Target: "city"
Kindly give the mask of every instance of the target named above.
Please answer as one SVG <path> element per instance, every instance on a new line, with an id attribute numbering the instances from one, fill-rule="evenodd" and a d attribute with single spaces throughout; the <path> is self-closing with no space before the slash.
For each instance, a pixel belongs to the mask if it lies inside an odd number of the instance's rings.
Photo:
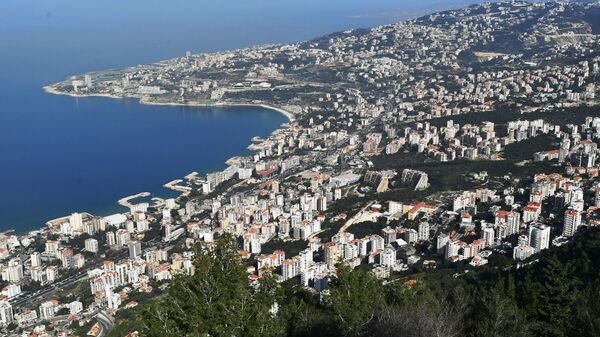
<path id="1" fill-rule="evenodd" d="M 600 109 L 598 103 L 600 68 L 600 3 L 513 2 L 476 5 L 370 29 L 345 31 L 309 41 L 285 45 L 269 45 L 209 54 L 193 54 L 148 65 L 84 74 L 44 88 L 50 93 L 80 97 L 95 96 L 139 99 L 143 104 L 200 106 L 223 105 L 261 105 L 282 111 L 290 120 L 265 139 L 255 138 L 248 147 L 254 154 L 230 158 L 223 170 L 202 174 L 194 173 L 164 185 L 180 194 L 176 198 L 160 199 L 143 194 L 119 201 L 129 210 L 107 216 L 78 212 L 48 222 L 46 227 L 21 235 L 6 233 L 0 237 L 1 276 L 0 325 L 6 335 L 68 336 L 79 335 L 107 336 L 125 313 L 163 295 L 175 278 L 195 275 L 197 249 L 210 249 L 223 235 L 235 238 L 250 284 L 258 284 L 268 274 L 279 283 L 291 283 L 325 297 L 342 264 L 353 269 L 368 268 L 381 282 L 406 282 L 427 271 L 452 269 L 454 278 L 484 268 L 521 268 L 535 263 L 542 251 L 571 244 L 581 229 L 599 225 L 600 196 L 599 171 Z"/>

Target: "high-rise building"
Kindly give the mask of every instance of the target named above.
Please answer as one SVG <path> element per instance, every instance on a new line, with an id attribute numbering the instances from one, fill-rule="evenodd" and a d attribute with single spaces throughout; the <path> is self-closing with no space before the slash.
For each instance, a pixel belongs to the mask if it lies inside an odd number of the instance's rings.
<path id="1" fill-rule="evenodd" d="M 148 230 L 149 228 L 148 220 L 143 219 L 136 222 L 136 228 L 138 232 L 143 232 Z"/>
<path id="2" fill-rule="evenodd" d="M 51 300 L 42 303 L 39 308 L 40 316 L 41 320 L 49 320 L 53 318 L 55 316 L 57 304 L 59 303 L 55 300 Z"/>
<path id="3" fill-rule="evenodd" d="M 419 235 L 417 231 L 411 228 L 412 229 L 410 229 L 405 230 L 404 234 L 405 240 L 407 243 L 413 243 L 417 241 L 419 237 Z"/>
<path id="4" fill-rule="evenodd" d="M 550 227 L 540 224 L 536 224 L 529 227 L 529 245 L 534 248 L 536 253 L 549 247 L 550 239 Z"/>
<path id="5" fill-rule="evenodd" d="M 89 238 L 84 241 L 84 246 L 86 251 L 94 253 L 97 253 L 99 248 L 99 245 L 97 240 L 92 238 Z"/>
<path id="6" fill-rule="evenodd" d="M 136 240 L 135 240 L 128 243 L 129 255 L 130 259 L 135 259 L 140 256 L 141 256 L 142 251 L 141 246 L 141 242 Z"/>
<path id="7" fill-rule="evenodd" d="M 32 268 L 36 268 L 41 266 L 41 254 L 38 252 L 33 252 L 30 257 L 31 265 Z"/>
<path id="8" fill-rule="evenodd" d="M 449 240 L 449 236 L 445 233 L 441 233 L 437 236 L 436 245 L 436 249 L 438 254 L 444 255 L 446 250 L 446 246 Z"/>
<path id="9" fill-rule="evenodd" d="M 7 265 L 2 271 L 2 280 L 10 282 L 20 282 L 23 278 L 23 266 L 20 259 L 16 258 L 9 261 Z"/>
<path id="10" fill-rule="evenodd" d="M 74 231 L 81 231 L 83 226 L 83 218 L 81 213 L 73 213 L 69 218 L 69 224 L 71 225 L 71 229 Z"/>
<path id="11" fill-rule="evenodd" d="M 397 232 L 395 228 L 392 228 L 388 226 L 382 230 L 382 236 L 383 234 L 385 244 L 388 244 L 392 242 L 396 241 L 397 237 Z"/>
<path id="12" fill-rule="evenodd" d="M 342 198 L 342 189 L 340 188 L 335 188 L 334 191 L 334 200 L 338 200 Z"/>
<path id="13" fill-rule="evenodd" d="M 288 280 L 294 277 L 298 274 L 298 265 L 295 260 L 291 259 L 287 259 L 282 262 L 282 273 L 284 280 Z"/>
<path id="14" fill-rule="evenodd" d="M 324 245 L 324 259 L 326 263 L 329 267 L 333 267 L 338 263 L 340 258 L 342 257 L 342 253 L 339 245 L 332 242 L 329 242 Z"/>
<path id="15" fill-rule="evenodd" d="M 563 236 L 569 237 L 573 236 L 577 229 L 581 224 L 581 213 L 575 210 L 570 209 L 566 211 L 565 210 L 564 219 Z"/>
<path id="16" fill-rule="evenodd" d="M 63 268 L 74 268 L 73 250 L 69 248 L 68 248 L 61 251 L 60 252 L 60 258 L 62 265 Z"/>
<path id="17" fill-rule="evenodd" d="M 46 269 L 46 279 L 48 283 L 52 283 L 55 282 L 58 277 L 58 267 L 56 266 L 48 266 Z"/>
<path id="18" fill-rule="evenodd" d="M 483 237 L 485 244 L 486 248 L 489 247 L 493 247 L 495 243 L 495 233 L 494 228 L 490 226 L 485 226 L 482 231 L 483 233 Z"/>
<path id="19" fill-rule="evenodd" d="M 10 324 L 14 321 L 13 310 L 11 305 L 8 301 L 4 300 L 0 300 L 0 325 L 2 326 L 6 326 Z"/>
<path id="20" fill-rule="evenodd" d="M 56 252 L 57 253 L 60 246 L 59 242 L 54 240 L 47 240 L 45 244 L 45 253 L 56 256 Z"/>
<path id="21" fill-rule="evenodd" d="M 84 76 L 84 83 L 86 87 L 91 88 L 93 85 L 93 83 L 91 75 L 87 74 L 85 75 Z"/>
<path id="22" fill-rule="evenodd" d="M 271 190 L 276 193 L 279 193 L 280 191 L 280 185 L 279 181 L 274 180 L 271 184 Z"/>
<path id="23" fill-rule="evenodd" d="M 459 256 L 465 245 L 464 243 L 458 240 L 451 240 L 453 241 L 448 240 L 446 244 L 446 248 L 445 255 L 446 259 L 450 260 L 454 258 L 455 257 L 459 257 L 460 260 Z"/>
<path id="24" fill-rule="evenodd" d="M 317 198 L 317 210 L 323 212 L 327 210 L 327 200 L 325 196 L 320 196 L 318 197 Z"/>
<path id="25" fill-rule="evenodd" d="M 130 232 L 125 229 L 118 229 L 116 233 L 116 244 L 119 246 L 124 246 L 128 244 L 131 240 Z"/>
<path id="26" fill-rule="evenodd" d="M 418 240 L 421 241 L 428 241 L 429 239 L 430 231 L 430 227 L 428 222 L 426 221 L 422 221 L 418 226 Z"/>
<path id="27" fill-rule="evenodd" d="M 161 225 L 161 232 L 162 240 L 166 242 L 171 240 L 172 226 L 170 223 L 165 223 Z"/>
<path id="28" fill-rule="evenodd" d="M 397 258 L 396 250 L 391 246 L 387 246 L 381 254 L 381 265 L 388 267 L 392 267 L 396 264 Z"/>
<path id="29" fill-rule="evenodd" d="M 111 231 L 110 231 L 106 233 L 106 241 L 108 246 L 111 247 L 116 245 L 116 242 L 115 233 Z"/>

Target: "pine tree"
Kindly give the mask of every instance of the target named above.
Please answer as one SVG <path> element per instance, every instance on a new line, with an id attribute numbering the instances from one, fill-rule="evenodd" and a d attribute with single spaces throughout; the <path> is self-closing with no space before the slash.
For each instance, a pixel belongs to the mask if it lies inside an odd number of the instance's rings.
<path id="1" fill-rule="evenodd" d="M 553 337 L 561 337 L 566 336 L 571 329 L 573 320 L 573 307 L 575 296 L 575 282 L 570 273 L 570 269 L 568 265 L 564 265 L 554 256 L 547 259 L 543 271 L 536 309 L 536 321 L 534 327 L 534 332 L 536 336 Z"/>
<path id="2" fill-rule="evenodd" d="M 334 316 L 341 332 L 345 336 L 359 336 L 363 335 L 374 321 L 377 312 L 385 303 L 382 293 L 381 285 L 374 275 L 371 271 L 359 270 L 353 271 L 349 266 L 341 265 L 337 270 L 337 279 L 331 285 L 329 298 Z"/>
<path id="3" fill-rule="evenodd" d="M 264 278 L 259 286 L 255 288 L 250 285 L 247 274 L 238 253 L 236 240 L 229 236 L 224 236 L 218 240 L 212 249 L 199 250 L 194 260 L 195 272 L 193 276 L 180 276 L 173 281 L 166 296 L 146 309 L 144 317 L 145 328 L 144 336 L 169 336 L 227 337 L 244 336 L 270 337 L 282 334 L 283 326 L 272 310 L 276 300 L 276 284 L 270 277 Z"/>
<path id="4" fill-rule="evenodd" d="M 493 288 L 489 290 L 484 290 L 474 303 L 473 312 L 475 314 L 470 317 L 471 323 L 474 327 L 472 335 L 477 336 L 502 337 L 526 336 L 525 322 L 521 317 L 515 300 L 507 292 L 508 289 L 503 285 L 503 280 L 499 280 Z"/>

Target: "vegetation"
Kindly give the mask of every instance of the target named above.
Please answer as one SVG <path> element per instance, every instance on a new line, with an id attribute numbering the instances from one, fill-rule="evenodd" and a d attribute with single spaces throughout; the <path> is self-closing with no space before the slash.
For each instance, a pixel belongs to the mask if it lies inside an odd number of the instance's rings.
<path id="1" fill-rule="evenodd" d="M 198 253 L 195 263 L 196 273 L 192 276 L 178 278 L 170 287 L 167 295 L 138 311 L 137 320 L 128 320 L 126 326 L 137 329 L 145 336 L 369 336 L 377 337 L 400 336 L 596 336 L 600 334 L 600 229 L 583 230 L 569 245 L 548 249 L 520 269 L 510 265 L 505 268 L 489 267 L 468 273 L 455 273 L 463 268 L 449 266 L 433 271 L 420 273 L 412 279 L 399 279 L 383 284 L 366 268 L 351 269 L 342 265 L 338 268 L 337 276 L 320 295 L 292 284 L 277 285 L 271 276 L 263 276 L 258 285 L 251 285 L 238 255 L 235 241 L 228 235 L 218 240 L 215 249 Z"/>
<path id="2" fill-rule="evenodd" d="M 271 336 L 281 335 L 284 325 L 271 311 L 278 297 L 275 280 L 269 277 L 264 277 L 258 286 L 254 287 L 249 284 L 247 272 L 239 257 L 236 241 L 230 236 L 226 236 L 219 240 L 213 250 L 199 250 L 195 263 L 195 274 L 190 277 L 179 277 L 173 281 L 166 296 L 148 306 L 143 312 L 144 320 L 141 328 L 144 336 Z"/>
<path id="3" fill-rule="evenodd" d="M 391 155 L 384 155 L 371 158 L 377 169 L 392 169 L 401 170 L 405 168 L 409 168 L 423 171 L 428 174 L 430 187 L 426 190 L 427 194 L 455 190 L 465 190 L 479 187 L 480 183 L 474 181 L 468 176 L 468 172 L 478 173 L 476 172 L 486 171 L 490 177 L 502 177 L 508 174 L 520 178 L 530 177 L 537 173 L 550 173 L 562 171 L 559 167 L 550 166 L 546 163 L 530 163 L 523 165 L 516 164 L 523 158 L 523 151 L 518 147 L 512 147 L 507 149 L 506 155 L 510 160 L 472 160 L 462 159 L 445 162 L 434 161 L 423 154 L 413 153 L 399 153 Z M 538 139 L 526 144 L 527 151 L 530 151 L 532 146 L 539 148 L 551 143 L 542 138 Z"/>
<path id="4" fill-rule="evenodd" d="M 296 256 L 302 251 L 308 247 L 308 241 L 302 240 L 297 240 L 285 241 L 277 239 L 273 239 L 262 245 L 261 249 L 262 253 L 267 254 L 272 254 L 276 250 L 283 250 L 288 257 Z"/>
<path id="5" fill-rule="evenodd" d="M 512 161 L 532 160 L 533 156 L 533 153 L 543 151 L 554 150 L 558 148 L 558 139 L 549 135 L 539 135 L 537 136 L 523 141 L 510 144 L 505 147 L 504 154 L 505 159 Z"/>
<path id="6" fill-rule="evenodd" d="M 387 219 L 382 217 L 378 219 L 377 218 L 377 222 L 370 221 L 366 221 L 358 223 L 352 224 L 349 228 L 348 226 L 347 232 L 352 233 L 356 238 L 360 238 L 365 237 L 369 235 L 376 234 L 381 234 L 381 231 L 388 226 Z"/>
<path id="7" fill-rule="evenodd" d="M 491 111 L 480 111 L 467 114 L 457 115 L 434 119 L 429 121 L 432 125 L 440 127 L 445 126 L 448 120 L 452 120 L 460 125 L 482 123 L 480 122 L 489 121 L 498 124 L 505 124 L 511 121 L 520 120 L 530 120 L 543 119 L 549 123 L 561 125 L 572 124 L 582 124 L 587 116 L 596 117 L 600 116 L 600 107 L 596 106 L 580 106 L 575 107 L 556 109 L 549 111 L 538 111 L 526 113 L 521 113 L 516 107 L 498 107 Z"/>

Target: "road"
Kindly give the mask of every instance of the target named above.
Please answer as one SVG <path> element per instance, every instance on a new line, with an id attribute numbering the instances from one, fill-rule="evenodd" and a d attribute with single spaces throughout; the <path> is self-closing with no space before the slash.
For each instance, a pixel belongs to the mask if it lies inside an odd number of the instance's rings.
<path id="1" fill-rule="evenodd" d="M 369 203 L 358 212 L 355 216 L 350 219 L 339 229 L 338 234 L 344 233 L 349 227 L 355 223 L 360 222 L 367 221 L 371 221 L 374 219 L 370 218 L 363 218 L 367 209 L 372 205 L 372 201 L 371 203 Z"/>
<path id="2" fill-rule="evenodd" d="M 67 287 L 77 282 L 84 280 L 88 278 L 87 271 L 84 270 L 76 274 L 70 276 L 63 280 L 49 285 L 44 288 L 37 291 L 17 298 L 10 302 L 13 307 L 27 306 L 36 302 L 40 298 L 52 293 L 65 287 Z"/>
<path id="3" fill-rule="evenodd" d="M 10 301 L 11 305 L 14 307 L 30 306 L 46 296 L 56 291 L 63 289 L 72 285 L 75 283 L 88 279 L 88 269 L 84 269 L 75 274 L 72 275 L 61 281 L 51 284 L 49 284 L 42 289 L 16 298 Z M 115 263 L 118 263 L 124 259 L 128 258 L 128 250 L 125 249 L 114 257 Z M 164 243 L 157 241 L 157 239 L 143 243 L 144 248 L 161 246 Z"/>
<path id="4" fill-rule="evenodd" d="M 95 337 L 103 337 L 109 333 L 113 327 L 114 325 L 114 318 L 104 311 L 100 311 L 95 317 L 98 321 L 100 329 L 98 335 Z"/>

